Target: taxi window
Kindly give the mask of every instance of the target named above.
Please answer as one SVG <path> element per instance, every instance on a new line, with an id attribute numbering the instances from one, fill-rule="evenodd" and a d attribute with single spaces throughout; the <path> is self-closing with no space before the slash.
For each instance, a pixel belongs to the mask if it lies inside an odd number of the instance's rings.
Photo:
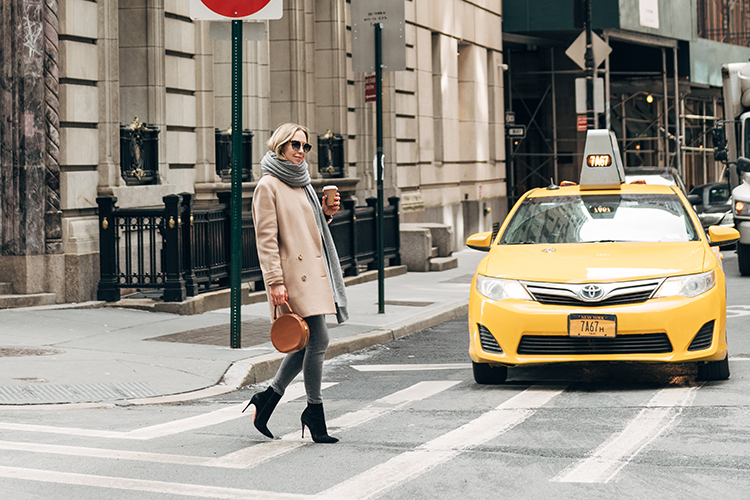
<path id="1" fill-rule="evenodd" d="M 555 197 L 527 198 L 518 209 L 500 240 L 500 244 L 548 244 L 625 241 L 640 242 L 677 242 L 698 240 L 699 236 L 679 198 L 674 195 L 583 195 Z"/>

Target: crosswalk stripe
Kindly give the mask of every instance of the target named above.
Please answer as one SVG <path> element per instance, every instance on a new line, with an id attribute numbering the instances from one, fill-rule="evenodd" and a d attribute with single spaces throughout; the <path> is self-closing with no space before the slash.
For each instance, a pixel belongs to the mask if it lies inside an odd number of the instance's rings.
<path id="1" fill-rule="evenodd" d="M 572 465 L 553 478 L 552 482 L 597 483 L 605 483 L 613 479 L 641 450 L 675 425 L 678 417 L 684 408 L 692 403 L 699 386 L 692 387 L 668 388 L 658 391 L 634 419 L 630 421 L 622 431 L 614 435 L 593 452 L 589 457 Z"/>
<path id="2" fill-rule="evenodd" d="M 0 422 L 0 429 L 39 433 L 47 433 L 111 439 L 121 439 L 148 440 L 163 437 L 222 423 L 239 418 L 247 417 L 247 413 L 240 412 L 248 403 L 247 402 L 199 415 L 129 431 L 106 431 L 94 429 L 89 429 Z M 289 386 L 279 404 L 301 397 L 305 394 L 304 384 L 300 382 Z M 336 383 L 323 383 L 323 389 L 336 385 Z"/>
<path id="3" fill-rule="evenodd" d="M 330 500 L 363 500 L 376 497 L 397 486 L 422 474 L 435 467 L 452 459 L 466 449 L 480 445 L 508 431 L 532 416 L 539 408 L 564 391 L 564 388 L 532 387 L 518 394 L 492 410 L 460 427 L 426 443 L 413 450 L 398 455 L 387 461 L 318 494 L 315 498 Z"/>
<path id="4" fill-rule="evenodd" d="M 125 460 L 198 466 L 209 466 L 214 457 L 201 457 L 180 455 L 162 454 L 146 452 L 119 450 L 100 448 L 45 444 L 37 443 L 20 442 L 0 441 L 0 450 L 53 454 L 70 456 L 121 460 Z"/>
<path id="5" fill-rule="evenodd" d="M 41 482 L 105 488 L 156 493 L 168 495 L 179 495 L 230 500 L 298 500 L 311 498 L 307 495 L 242 489 L 158 481 L 83 474 L 14 467 L 0 466 L 0 477 Z"/>
<path id="6" fill-rule="evenodd" d="M 345 414 L 329 421 L 328 426 L 330 430 L 335 429 L 341 431 L 349 429 L 384 415 L 407 405 L 413 402 L 425 399 L 456 385 L 460 381 L 424 381 L 380 399 L 362 409 Z M 299 439 L 299 430 L 282 436 L 280 440 L 271 441 L 248 447 L 233 453 L 217 458 L 211 465 L 232 468 L 250 468 L 309 443 Z"/>
<path id="7" fill-rule="evenodd" d="M 408 371 L 422 371 L 445 370 L 466 369 L 470 369 L 471 365 L 467 363 L 455 363 L 451 364 L 393 364 L 371 365 L 351 365 L 352 368 L 361 372 L 376 372 L 391 371 L 395 372 Z"/>

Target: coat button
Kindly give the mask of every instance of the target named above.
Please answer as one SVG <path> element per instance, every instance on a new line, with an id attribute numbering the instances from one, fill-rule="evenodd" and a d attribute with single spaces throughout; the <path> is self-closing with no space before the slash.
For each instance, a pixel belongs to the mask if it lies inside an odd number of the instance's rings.
<path id="1" fill-rule="evenodd" d="M 303 260 L 303 256 L 301 254 L 298 256 L 298 260 L 301 260 L 299 261 Z"/>
<path id="2" fill-rule="evenodd" d="M 304 274 L 301 278 L 303 282 L 306 281 L 306 277 Z"/>

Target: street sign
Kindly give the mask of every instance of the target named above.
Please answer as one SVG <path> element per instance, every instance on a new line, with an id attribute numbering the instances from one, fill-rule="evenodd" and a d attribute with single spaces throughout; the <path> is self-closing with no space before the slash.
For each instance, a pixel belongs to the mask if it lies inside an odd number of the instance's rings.
<path id="1" fill-rule="evenodd" d="M 526 125 L 522 124 L 514 124 L 506 127 L 506 136 L 513 138 L 525 138 L 526 132 Z"/>
<path id="2" fill-rule="evenodd" d="M 282 0 L 190 0 L 191 18 L 195 20 L 244 20 L 281 19 L 283 11 L 283 4 Z"/>
<path id="3" fill-rule="evenodd" d="M 369 75 L 365 77 L 365 103 L 376 102 L 377 96 L 376 90 L 377 88 L 376 79 L 375 75 Z"/>
<path id="4" fill-rule="evenodd" d="M 587 114 L 587 99 L 586 78 L 575 78 L 575 97 L 576 113 L 581 114 Z M 599 113 L 604 113 L 605 109 L 604 88 L 604 82 L 603 78 L 594 78 L 594 112 Z"/>
<path id="5" fill-rule="evenodd" d="M 511 111 L 505 111 L 505 123 L 508 124 L 514 124 L 515 122 L 515 112 Z"/>
<path id="6" fill-rule="evenodd" d="M 585 115 L 577 115 L 577 130 L 580 131 L 586 131 L 587 129 L 587 115 L 583 114 Z"/>
<path id="7" fill-rule="evenodd" d="M 405 21 L 405 2 L 401 0 L 353 0 L 351 4 L 352 34 L 352 66 L 354 72 L 375 72 L 375 59 L 374 54 L 375 38 L 373 26 L 378 23 L 383 24 L 382 41 L 382 71 L 401 71 L 406 69 L 406 48 L 404 31 Z"/>
<path id="8" fill-rule="evenodd" d="M 565 53 L 571 59 L 582 69 L 586 69 L 585 59 L 586 51 L 586 32 L 584 30 L 569 47 Z M 594 60 L 594 68 L 597 68 L 606 58 L 612 50 L 606 42 L 595 33 L 592 32 L 592 45 Z"/>

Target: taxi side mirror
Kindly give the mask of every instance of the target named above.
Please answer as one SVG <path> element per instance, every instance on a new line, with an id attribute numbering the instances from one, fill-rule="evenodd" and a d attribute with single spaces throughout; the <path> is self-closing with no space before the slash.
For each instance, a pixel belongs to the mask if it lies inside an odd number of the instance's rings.
<path id="1" fill-rule="evenodd" d="M 708 229 L 708 234 L 710 241 L 710 246 L 722 246 L 736 243 L 740 238 L 740 234 L 736 229 L 723 226 L 710 226 Z"/>
<path id="2" fill-rule="evenodd" d="M 477 250 L 484 251 L 489 251 L 491 247 L 492 243 L 492 237 L 493 235 L 491 231 L 486 232 L 478 233 L 472 235 L 468 237 L 466 241 L 466 245 L 470 248 Z"/>

